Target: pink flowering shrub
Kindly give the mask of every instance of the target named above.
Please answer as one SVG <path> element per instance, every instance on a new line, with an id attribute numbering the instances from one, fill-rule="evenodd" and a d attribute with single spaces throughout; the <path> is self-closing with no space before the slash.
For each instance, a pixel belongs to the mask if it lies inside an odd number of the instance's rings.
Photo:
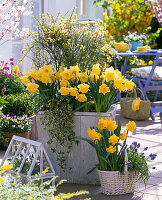
<path id="1" fill-rule="evenodd" d="M 2 96 L 6 95 L 11 94 L 21 93 L 25 91 L 24 85 L 21 82 L 19 77 L 23 75 L 23 74 L 18 71 L 18 66 L 12 69 L 12 68 L 14 65 L 13 58 L 10 58 L 10 63 L 6 62 L 2 61 L 0 63 L 0 96 Z M 8 65 L 10 64 L 11 68 Z"/>
<path id="2" fill-rule="evenodd" d="M 32 13 L 31 9 L 30 0 L 3 0 L 3 1 L 0 5 L 0 41 L 3 37 L 3 39 L 8 40 L 12 40 L 16 38 L 23 39 L 27 37 L 28 35 L 28 31 L 24 26 L 21 30 L 19 27 L 22 16 L 29 15 Z M 3 44 L 2 42 L 0 45 Z"/>

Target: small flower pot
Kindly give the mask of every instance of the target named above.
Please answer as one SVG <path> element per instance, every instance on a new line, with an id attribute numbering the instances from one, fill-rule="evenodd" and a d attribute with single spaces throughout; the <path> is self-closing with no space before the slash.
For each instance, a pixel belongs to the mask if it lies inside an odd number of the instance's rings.
<path id="1" fill-rule="evenodd" d="M 123 194 L 132 193 L 135 191 L 135 187 L 138 179 L 138 173 L 129 172 L 125 172 L 121 173 L 118 171 L 105 171 L 97 170 L 99 175 L 101 185 L 102 193 L 109 195 L 119 195 Z"/>
<path id="2" fill-rule="evenodd" d="M 25 138 L 29 138 L 29 131 L 25 133 L 15 133 L 3 132 L 6 138 L 9 138 L 9 143 L 14 135 L 17 136 Z"/>
<path id="3" fill-rule="evenodd" d="M 131 51 L 133 51 L 137 50 L 137 47 L 142 47 L 143 45 L 141 41 L 133 41 L 128 43 L 132 45 Z"/>

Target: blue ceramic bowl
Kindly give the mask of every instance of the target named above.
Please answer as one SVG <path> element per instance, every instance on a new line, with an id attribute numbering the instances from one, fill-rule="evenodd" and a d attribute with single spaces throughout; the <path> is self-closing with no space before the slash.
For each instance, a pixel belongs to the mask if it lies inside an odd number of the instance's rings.
<path id="1" fill-rule="evenodd" d="M 142 47 L 143 45 L 141 41 L 132 41 L 134 42 L 130 42 L 128 43 L 132 45 L 131 51 L 133 51 L 137 50 L 137 47 Z"/>

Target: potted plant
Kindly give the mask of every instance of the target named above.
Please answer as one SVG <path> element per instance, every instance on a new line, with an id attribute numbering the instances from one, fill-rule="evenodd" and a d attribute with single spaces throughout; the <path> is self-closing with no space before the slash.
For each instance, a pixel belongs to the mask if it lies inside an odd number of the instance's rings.
<path id="1" fill-rule="evenodd" d="M 137 34 L 137 32 L 132 33 L 130 32 L 129 31 L 127 36 L 124 36 L 124 41 L 125 41 L 132 45 L 132 49 L 130 50 L 134 51 L 137 50 L 137 47 L 142 47 L 143 45 L 143 41 L 146 37 L 145 33 L 141 34 Z"/>
<path id="2" fill-rule="evenodd" d="M 71 66 L 70 68 L 64 67 L 60 67 L 59 71 L 55 72 L 54 73 L 52 65 L 45 65 L 38 70 L 34 69 L 30 70 L 25 76 L 21 77 L 21 81 L 25 84 L 27 90 L 35 95 L 39 95 L 41 101 L 45 111 L 37 117 L 37 123 L 39 138 L 44 144 L 46 148 L 51 148 L 56 154 L 56 159 L 60 159 L 58 164 L 62 167 L 65 165 L 65 149 L 67 153 L 67 158 L 69 165 L 72 169 L 70 173 L 75 170 L 74 175 L 75 182 L 80 179 L 80 183 L 86 183 L 86 171 L 81 169 L 80 174 L 76 175 L 80 162 L 75 158 L 78 157 L 77 152 L 87 162 L 89 159 L 89 153 L 85 153 L 89 151 L 89 146 L 84 146 L 84 143 L 74 147 L 76 140 L 76 136 L 85 136 L 86 129 L 90 126 L 94 126 L 100 117 L 108 117 L 115 120 L 116 107 L 111 107 L 114 102 L 115 102 L 118 91 L 132 90 L 135 84 L 122 76 L 120 72 L 112 67 L 101 66 L 98 64 L 93 65 L 92 69 L 82 70 L 77 66 Z M 92 175 L 92 181 L 90 178 L 87 183 L 97 183 L 97 178 Z M 56 145 L 52 146 L 56 141 L 64 150 L 56 149 Z M 44 117 L 43 124 L 46 128 L 45 132 L 41 125 L 40 117 Z M 96 156 L 92 150 L 91 155 Z M 90 165 L 93 165 L 94 159 Z"/>
<path id="3" fill-rule="evenodd" d="M 9 140 L 11 140 L 13 136 L 14 135 L 26 138 L 30 137 L 29 136 L 29 132 L 31 128 L 31 121 L 26 115 L 22 116 L 14 116 L 6 115 L 8 116 L 4 116 L 0 121 L 0 128 L 1 130 L 8 139 L 9 137 Z"/>
<path id="4" fill-rule="evenodd" d="M 135 192 L 134 191 L 137 180 L 143 180 L 145 185 L 150 175 L 147 162 L 149 159 L 154 160 L 157 154 L 151 154 L 145 158 L 144 152 L 139 152 L 140 143 L 134 142 L 129 148 L 126 142 L 127 142 L 127 137 L 129 132 L 133 132 L 136 127 L 135 122 L 131 121 L 126 125 L 126 129 L 123 131 L 121 131 L 121 127 L 120 120 L 118 120 L 118 125 L 116 125 L 116 121 L 101 118 L 98 123 L 98 128 L 93 127 L 88 129 L 87 133 L 90 139 L 81 137 L 81 139 L 89 143 L 96 151 L 98 162 L 89 172 L 90 174 L 96 167 L 98 170 L 103 194 L 104 193 L 109 195 L 113 195 L 129 193 Z M 144 151 L 148 149 L 148 147 L 144 149 Z"/>

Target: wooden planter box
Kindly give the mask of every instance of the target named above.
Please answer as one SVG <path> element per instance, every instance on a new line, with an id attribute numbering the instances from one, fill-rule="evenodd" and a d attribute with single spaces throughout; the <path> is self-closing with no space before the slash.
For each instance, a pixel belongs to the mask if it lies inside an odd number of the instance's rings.
<path id="1" fill-rule="evenodd" d="M 5 137 L 9 138 L 9 141 L 11 141 L 11 140 L 14 135 L 17 136 L 25 138 L 29 138 L 29 131 L 25 133 L 15 133 L 3 132 L 5 136 Z"/>
<path id="2" fill-rule="evenodd" d="M 71 150 L 70 154 L 68 154 L 67 161 L 67 168 L 70 168 L 71 170 L 67 169 L 64 173 L 63 170 L 57 165 L 55 156 L 50 149 L 54 144 L 48 145 L 47 142 L 49 139 L 48 132 L 44 131 L 42 125 L 41 127 L 40 117 L 43 117 L 43 112 L 41 112 L 36 116 L 36 120 L 38 135 L 38 141 L 40 141 L 44 146 L 52 163 L 55 170 L 57 177 L 58 175 L 60 179 L 65 179 L 70 183 L 92 184 L 99 184 L 99 178 L 97 172 L 95 171 L 88 175 L 87 176 L 87 172 L 90 170 L 98 163 L 96 153 L 94 149 L 86 142 L 84 141 L 80 141 L 78 146 L 74 144 L 72 149 Z M 76 136 L 80 137 L 84 137 L 88 138 L 87 133 L 87 129 L 91 127 L 92 126 L 97 127 L 100 118 L 104 118 L 115 119 L 116 109 L 116 105 L 113 105 L 109 110 L 109 111 L 105 113 L 89 112 L 76 112 L 74 118 L 74 129 Z"/>

